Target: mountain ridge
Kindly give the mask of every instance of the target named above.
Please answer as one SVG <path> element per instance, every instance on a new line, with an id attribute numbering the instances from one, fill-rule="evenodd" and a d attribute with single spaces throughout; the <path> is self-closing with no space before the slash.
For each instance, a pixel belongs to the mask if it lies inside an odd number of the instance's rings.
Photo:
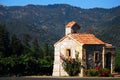
<path id="1" fill-rule="evenodd" d="M 117 21 L 111 21 L 113 20 L 120 16 L 120 6 L 108 9 L 100 8 L 84 9 L 65 4 L 46 5 L 36 5 L 28 4 L 30 5 L 22 6 L 0 6 L 0 24 L 5 24 L 11 35 L 12 34 L 16 33 L 19 37 L 21 37 L 23 36 L 23 34 L 28 33 L 33 37 L 38 37 L 40 41 L 40 42 L 44 42 L 48 41 L 52 43 L 53 43 L 60 39 L 65 33 L 65 25 L 70 21 L 75 21 L 82 26 L 80 32 L 85 32 L 91 27 L 94 29 L 95 33 L 96 36 L 105 41 L 108 41 L 107 38 L 103 37 L 106 35 L 101 31 L 103 30 L 107 32 L 109 31 L 108 28 L 112 26 L 107 26 L 110 24 L 113 26 L 111 23 L 116 23 L 113 25 L 119 26 Z M 115 43 L 109 39 L 109 42 L 116 46 L 120 46 L 119 41 L 115 36 L 115 39 L 117 43 Z M 113 29 L 117 30 L 115 26 L 114 27 Z M 99 34 L 100 36 L 96 35 Z M 115 32 L 114 36 L 116 34 Z M 117 28 L 119 28 L 118 26 Z M 107 25 L 104 25 L 105 24 Z"/>

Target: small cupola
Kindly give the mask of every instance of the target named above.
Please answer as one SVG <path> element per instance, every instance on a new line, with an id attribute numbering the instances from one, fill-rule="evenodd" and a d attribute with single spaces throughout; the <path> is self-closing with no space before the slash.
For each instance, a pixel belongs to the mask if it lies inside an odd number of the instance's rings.
<path id="1" fill-rule="evenodd" d="M 73 33 L 79 33 L 80 28 L 81 26 L 76 23 L 78 22 L 73 21 L 69 22 L 66 26 L 65 33 L 67 35 Z"/>

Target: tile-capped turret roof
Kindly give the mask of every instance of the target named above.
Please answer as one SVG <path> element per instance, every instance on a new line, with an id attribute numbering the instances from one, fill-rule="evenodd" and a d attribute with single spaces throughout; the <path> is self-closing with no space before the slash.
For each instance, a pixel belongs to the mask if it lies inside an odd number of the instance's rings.
<path id="1" fill-rule="evenodd" d="M 66 26 L 66 28 L 70 28 L 74 26 L 74 25 L 78 23 L 74 21 L 69 22 Z"/>

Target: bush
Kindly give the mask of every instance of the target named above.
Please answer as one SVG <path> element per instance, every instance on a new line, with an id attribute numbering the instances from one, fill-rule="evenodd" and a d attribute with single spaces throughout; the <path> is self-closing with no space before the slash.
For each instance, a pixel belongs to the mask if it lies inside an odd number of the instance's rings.
<path id="1" fill-rule="evenodd" d="M 75 76 L 79 74 L 80 72 L 81 63 L 77 58 L 75 59 L 69 57 L 68 59 L 67 59 L 62 56 L 60 56 L 63 61 L 62 65 L 64 70 L 68 73 L 69 76 Z"/>
<path id="2" fill-rule="evenodd" d="M 89 69 L 84 71 L 85 76 L 89 76 L 89 77 L 93 76 L 97 76 L 101 77 L 99 76 L 104 77 L 112 77 L 112 76 L 109 69 L 104 68 L 99 70 L 93 69 Z"/>
<path id="3" fill-rule="evenodd" d="M 105 69 L 101 69 L 100 72 L 101 76 L 104 77 L 109 77 L 110 75 L 111 74 L 109 69 L 103 68 Z"/>
<path id="4" fill-rule="evenodd" d="M 24 76 L 28 75 L 26 76 L 31 75 L 52 75 L 53 61 L 50 61 L 49 59 L 49 61 L 45 59 L 37 59 L 29 55 L 25 54 L 25 55 L 18 56 L 20 57 L 13 55 L 15 56 L 12 56 L 4 58 L 0 58 L 0 77 L 7 76 Z"/>
<path id="5" fill-rule="evenodd" d="M 64 62 L 63 60 L 63 65 L 62 63 L 64 70 L 70 75 L 68 76 L 73 76 L 78 75 L 79 72 L 80 74 L 80 63 L 79 62 L 74 60 L 74 59 L 70 61 L 67 60 L 67 58 Z"/>
<path id="6" fill-rule="evenodd" d="M 116 49 L 116 53 L 115 60 L 115 72 L 116 72 L 120 73 L 120 49 L 118 49 L 120 48 Z"/>
<path id="7" fill-rule="evenodd" d="M 95 69 L 87 69 L 89 70 L 85 70 L 85 75 L 88 76 L 99 76 L 99 71 Z"/>
<path id="8" fill-rule="evenodd" d="M 115 67 L 115 72 L 116 72 L 120 73 L 120 64 L 116 64 Z"/>

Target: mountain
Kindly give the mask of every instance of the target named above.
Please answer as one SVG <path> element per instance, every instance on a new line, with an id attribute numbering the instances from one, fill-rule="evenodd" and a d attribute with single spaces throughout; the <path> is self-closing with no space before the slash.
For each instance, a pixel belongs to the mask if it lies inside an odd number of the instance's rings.
<path id="1" fill-rule="evenodd" d="M 0 5 L 0 24 L 5 24 L 11 35 L 12 34 L 16 33 L 20 38 L 22 38 L 24 34 L 29 33 L 34 39 L 34 37 L 38 37 L 40 41 L 40 42 L 44 42 L 48 41 L 51 43 L 53 43 L 60 39 L 63 35 L 64 37 L 65 25 L 70 21 L 75 21 L 82 26 L 80 32 L 86 32 L 89 28 L 93 28 L 95 35 L 105 41 L 111 43 L 116 46 L 120 46 L 119 39 L 120 41 L 120 35 L 117 35 L 120 33 L 119 28 L 120 30 L 119 22 L 120 14 L 120 6 L 108 9 L 98 8 L 88 9 L 84 9 L 77 7 L 72 6 L 67 4 L 63 4 L 45 5 L 35 5 L 29 4 L 31 5 L 21 6 L 6 6 Z M 107 36 L 109 33 L 109 37 Z"/>
<path id="2" fill-rule="evenodd" d="M 96 27 L 98 27 L 96 31 L 98 35 L 96 35 L 104 41 L 109 42 L 107 43 L 112 43 L 117 46 L 120 47 L 120 16 L 118 16 L 109 21 L 103 23 L 98 26 Z M 104 27 L 101 27 L 102 26 Z M 102 28 L 102 29 L 101 30 L 101 28 Z"/>

